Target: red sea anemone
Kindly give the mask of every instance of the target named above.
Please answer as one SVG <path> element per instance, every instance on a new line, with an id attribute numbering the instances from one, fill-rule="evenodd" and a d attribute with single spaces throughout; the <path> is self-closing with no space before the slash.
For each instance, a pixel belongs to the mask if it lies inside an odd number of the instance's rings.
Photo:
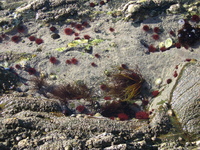
<path id="1" fill-rule="evenodd" d="M 180 47 L 181 49 L 181 44 L 179 43 L 175 43 L 175 47 L 179 49 Z"/>
<path id="2" fill-rule="evenodd" d="M 152 92 L 151 93 L 153 97 L 156 97 L 159 93 L 159 91 L 157 90 Z"/>
<path id="3" fill-rule="evenodd" d="M 34 68 L 30 67 L 31 68 L 27 68 L 29 69 L 27 70 L 30 75 L 32 75 L 36 73 L 36 70 Z"/>
<path id="4" fill-rule="evenodd" d="M 91 64 L 91 66 L 96 67 L 97 67 L 97 63 L 96 65 L 93 61 Z"/>
<path id="5" fill-rule="evenodd" d="M 130 119 L 129 118 L 127 114 L 123 113 L 119 113 L 118 116 L 118 118 L 122 121 Z"/>
<path id="6" fill-rule="evenodd" d="M 95 3 L 91 2 L 90 5 L 90 7 L 95 7 Z"/>
<path id="7" fill-rule="evenodd" d="M 167 81 L 167 84 L 170 84 L 172 81 L 172 79 L 167 79 L 166 83 Z"/>
<path id="8" fill-rule="evenodd" d="M 151 44 L 148 48 L 149 52 L 155 52 L 157 49 L 152 45 Z"/>
<path id="9" fill-rule="evenodd" d="M 144 25 L 142 29 L 147 32 L 147 31 L 151 30 L 150 29 L 148 25 Z"/>
<path id="10" fill-rule="evenodd" d="M 199 22 L 200 21 L 200 17 L 197 15 L 193 15 L 191 18 L 191 20 L 195 22 Z"/>
<path id="11" fill-rule="evenodd" d="M 40 45 L 41 44 L 44 42 L 42 39 L 39 38 L 35 40 L 36 44 Z"/>
<path id="12" fill-rule="evenodd" d="M 53 64 L 56 64 L 57 60 L 55 57 L 50 57 L 49 61 Z"/>
<path id="13" fill-rule="evenodd" d="M 75 36 L 79 36 L 79 33 L 74 33 Z"/>
<path id="14" fill-rule="evenodd" d="M 76 110 L 81 113 L 84 112 L 85 108 L 85 106 L 81 105 L 80 105 L 76 107 Z"/>
<path id="15" fill-rule="evenodd" d="M 16 64 L 15 67 L 17 69 L 21 69 L 21 66 L 18 64 Z"/>
<path id="16" fill-rule="evenodd" d="M 109 28 L 110 32 L 114 32 L 115 30 L 115 29 L 111 27 Z"/>
<path id="17" fill-rule="evenodd" d="M 78 60 L 76 58 L 72 58 L 71 60 L 72 64 L 76 64 L 74 65 L 78 64 Z"/>
<path id="18" fill-rule="evenodd" d="M 175 71 L 173 75 L 175 77 L 179 76 L 178 75 L 177 71 Z"/>
<path id="19" fill-rule="evenodd" d="M 106 91 L 108 89 L 107 85 L 103 84 L 101 86 L 100 84 L 100 89 L 104 91 Z"/>
<path id="20" fill-rule="evenodd" d="M 167 50 L 168 49 L 164 46 L 160 48 L 160 52 L 161 50 L 162 52 Z"/>
<path id="21" fill-rule="evenodd" d="M 66 60 L 66 64 L 71 64 L 72 63 L 71 60 Z"/>
<path id="22" fill-rule="evenodd" d="M 136 113 L 135 118 L 138 119 L 149 119 L 149 114 L 145 112 L 141 111 L 140 111 Z"/>
<path id="23" fill-rule="evenodd" d="M 92 38 L 88 35 L 84 35 L 84 39 L 89 39 Z"/>
<path id="24" fill-rule="evenodd" d="M 158 27 L 154 27 L 153 31 L 156 33 L 159 33 L 160 32 L 160 28 Z"/>
<path id="25" fill-rule="evenodd" d="M 21 25 L 22 26 L 18 26 L 17 29 L 17 30 L 19 33 L 23 33 L 25 31 L 25 27 Z"/>
<path id="26" fill-rule="evenodd" d="M 14 36 L 10 39 L 14 42 L 17 43 L 20 41 L 20 37 L 18 36 Z"/>
<path id="27" fill-rule="evenodd" d="M 106 2 L 102 1 L 101 0 L 100 5 L 104 5 L 105 3 Z"/>
<path id="28" fill-rule="evenodd" d="M 74 32 L 72 29 L 68 28 L 67 27 L 64 31 L 66 35 L 72 35 Z"/>
<path id="29" fill-rule="evenodd" d="M 53 26 L 49 28 L 51 30 L 49 31 L 55 32 L 57 30 L 56 27 Z"/>
<path id="30" fill-rule="evenodd" d="M 102 57 L 98 54 L 93 55 L 97 58 L 98 58 Z"/>
<path id="31" fill-rule="evenodd" d="M 29 39 L 31 41 L 35 41 L 36 40 L 35 36 L 30 36 Z"/>
<path id="32" fill-rule="evenodd" d="M 81 24 L 85 27 L 89 27 L 89 23 L 85 21 L 86 22 L 84 22 Z"/>
<path id="33" fill-rule="evenodd" d="M 159 35 L 157 34 L 153 34 L 152 37 L 154 40 L 158 40 L 159 39 Z"/>
<path id="34" fill-rule="evenodd" d="M 76 23 L 75 28 L 80 31 L 84 29 L 83 28 L 82 24 L 77 24 Z"/>

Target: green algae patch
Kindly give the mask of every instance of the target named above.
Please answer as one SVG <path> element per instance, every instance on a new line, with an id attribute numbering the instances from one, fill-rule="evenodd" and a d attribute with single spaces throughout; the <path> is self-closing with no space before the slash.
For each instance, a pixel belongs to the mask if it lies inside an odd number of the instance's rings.
<path id="1" fill-rule="evenodd" d="M 62 48 L 57 48 L 54 50 L 61 52 L 65 51 L 66 49 L 66 47 L 60 47 Z"/>
<path id="2" fill-rule="evenodd" d="M 93 46 L 95 46 L 104 41 L 103 39 L 95 39 L 91 40 L 85 39 L 78 39 L 80 40 L 75 40 L 69 43 L 68 42 L 68 47 L 71 47 L 69 48 L 73 47 L 77 47 L 78 46 L 87 48 Z"/>

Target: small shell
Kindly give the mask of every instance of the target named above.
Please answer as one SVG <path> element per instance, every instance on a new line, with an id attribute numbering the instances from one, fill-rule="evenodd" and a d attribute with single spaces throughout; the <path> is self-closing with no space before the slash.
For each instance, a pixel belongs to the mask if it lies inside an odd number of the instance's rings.
<path id="1" fill-rule="evenodd" d="M 155 84 L 158 85 L 160 85 L 162 83 L 162 79 L 160 78 L 159 78 L 155 80 Z"/>
<path id="2" fill-rule="evenodd" d="M 164 42 L 160 42 L 158 46 L 160 47 L 158 48 L 161 48 L 165 46 L 165 43 Z"/>
<path id="3" fill-rule="evenodd" d="M 171 38 L 169 38 L 165 40 L 165 47 L 168 48 L 172 46 L 173 44 L 173 42 Z"/>

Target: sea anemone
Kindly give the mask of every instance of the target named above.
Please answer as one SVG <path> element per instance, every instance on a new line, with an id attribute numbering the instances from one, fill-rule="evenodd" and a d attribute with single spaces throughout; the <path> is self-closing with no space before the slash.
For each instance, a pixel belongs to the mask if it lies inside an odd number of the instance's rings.
<path id="1" fill-rule="evenodd" d="M 77 33 L 74 33 L 75 36 L 79 36 L 79 33 L 75 32 Z"/>
<path id="2" fill-rule="evenodd" d="M 148 32 L 150 29 L 148 25 L 144 25 L 142 29 L 146 32 Z"/>
<path id="3" fill-rule="evenodd" d="M 120 113 L 117 115 L 118 117 L 121 121 L 128 120 L 129 118 L 127 114 L 123 113 Z"/>
<path id="4" fill-rule="evenodd" d="M 172 79 L 167 79 L 166 83 L 167 81 L 167 84 L 170 84 L 172 81 Z"/>
<path id="5" fill-rule="evenodd" d="M 101 90 L 106 91 L 108 90 L 108 86 L 104 84 L 101 84 L 100 87 Z"/>
<path id="6" fill-rule="evenodd" d="M 30 75 L 34 75 L 36 72 L 35 68 L 30 67 L 30 68 L 27 69 L 27 71 Z"/>
<path id="7" fill-rule="evenodd" d="M 21 25 L 17 27 L 17 31 L 20 33 L 24 33 L 25 31 L 25 27 L 22 25 Z"/>
<path id="8" fill-rule="evenodd" d="M 95 7 L 95 3 L 91 2 L 90 5 L 90 7 Z"/>
<path id="9" fill-rule="evenodd" d="M 15 35 L 15 36 L 12 37 L 11 40 L 16 43 L 18 43 L 20 41 L 20 37 Z"/>
<path id="10" fill-rule="evenodd" d="M 140 111 L 136 113 L 135 116 L 136 119 L 149 119 L 149 114 L 143 111 Z"/>
<path id="11" fill-rule="evenodd" d="M 92 38 L 88 35 L 84 35 L 84 39 L 89 39 Z"/>
<path id="12" fill-rule="evenodd" d="M 75 37 L 74 40 L 78 40 L 82 38 L 79 37 Z"/>
<path id="13" fill-rule="evenodd" d="M 65 28 L 64 32 L 65 32 L 66 35 L 71 35 L 75 32 L 73 30 L 69 28 Z"/>
<path id="14" fill-rule="evenodd" d="M 35 40 L 36 44 L 40 45 L 41 44 L 44 42 L 42 39 L 39 38 Z"/>
<path id="15" fill-rule="evenodd" d="M 35 36 L 30 36 L 29 39 L 31 41 L 35 41 L 36 40 Z"/>
<path id="16" fill-rule="evenodd" d="M 155 52 L 157 49 L 152 45 L 151 44 L 148 48 L 148 51 L 151 52 Z"/>
<path id="17" fill-rule="evenodd" d="M 154 40 L 158 40 L 159 39 L 159 35 L 157 34 L 153 34 L 152 37 Z"/>
<path id="18" fill-rule="evenodd" d="M 160 28 L 158 27 L 154 27 L 153 31 L 156 33 L 159 33 L 160 32 Z"/>
<path id="19" fill-rule="evenodd" d="M 15 67 L 17 69 L 21 69 L 21 66 L 18 64 L 16 64 Z"/>
<path id="20" fill-rule="evenodd" d="M 66 60 L 66 64 L 71 64 L 72 63 L 71 60 Z"/>
<path id="21" fill-rule="evenodd" d="M 156 91 L 152 91 L 151 94 L 154 98 L 155 97 L 160 93 L 157 89 Z"/>
<path id="22" fill-rule="evenodd" d="M 179 76 L 178 75 L 177 71 L 175 71 L 173 75 L 175 77 Z"/>
<path id="23" fill-rule="evenodd" d="M 75 28 L 80 31 L 84 29 L 83 28 L 82 24 L 77 24 L 76 23 Z"/>
<path id="24" fill-rule="evenodd" d="M 200 17 L 197 15 L 192 15 L 191 20 L 191 21 L 195 22 L 199 22 L 200 21 Z"/>
<path id="25" fill-rule="evenodd" d="M 97 58 L 98 58 L 102 57 L 98 54 L 93 55 Z"/>
<path id="26" fill-rule="evenodd" d="M 57 63 L 57 59 L 54 57 L 50 57 L 49 60 L 52 64 L 56 64 Z"/>
<path id="27" fill-rule="evenodd" d="M 81 105 L 80 105 L 76 107 L 76 110 L 81 113 L 83 113 L 85 110 L 86 109 L 85 106 Z"/>
<path id="28" fill-rule="evenodd" d="M 49 31 L 55 32 L 57 30 L 56 27 L 53 26 L 49 28 L 51 30 Z"/>
<path id="29" fill-rule="evenodd" d="M 101 2 L 98 4 L 103 5 L 106 3 L 104 1 L 99 1 Z"/>
<path id="30" fill-rule="evenodd" d="M 85 27 L 89 27 L 89 23 L 85 21 L 81 24 Z"/>
<path id="31" fill-rule="evenodd" d="M 78 60 L 76 58 L 72 58 L 71 61 L 71 63 L 75 65 L 78 64 Z"/>
<path id="32" fill-rule="evenodd" d="M 114 32 L 115 30 L 115 29 L 111 27 L 109 28 L 110 32 Z"/>
<path id="33" fill-rule="evenodd" d="M 181 49 L 181 44 L 179 43 L 175 43 L 175 47 L 179 49 L 180 47 Z"/>
<path id="34" fill-rule="evenodd" d="M 162 52 L 167 50 L 168 49 L 164 46 L 162 47 L 158 50 L 162 51 Z"/>
<path id="35" fill-rule="evenodd" d="M 92 61 L 91 66 L 96 67 L 97 67 L 97 64 L 93 62 Z"/>

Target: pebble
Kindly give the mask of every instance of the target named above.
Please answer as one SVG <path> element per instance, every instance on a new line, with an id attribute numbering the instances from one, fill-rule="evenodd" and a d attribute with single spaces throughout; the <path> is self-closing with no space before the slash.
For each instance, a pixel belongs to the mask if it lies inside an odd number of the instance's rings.
<path id="1" fill-rule="evenodd" d="M 162 83 L 162 79 L 160 78 L 159 78 L 155 80 L 155 85 L 160 85 Z"/>

